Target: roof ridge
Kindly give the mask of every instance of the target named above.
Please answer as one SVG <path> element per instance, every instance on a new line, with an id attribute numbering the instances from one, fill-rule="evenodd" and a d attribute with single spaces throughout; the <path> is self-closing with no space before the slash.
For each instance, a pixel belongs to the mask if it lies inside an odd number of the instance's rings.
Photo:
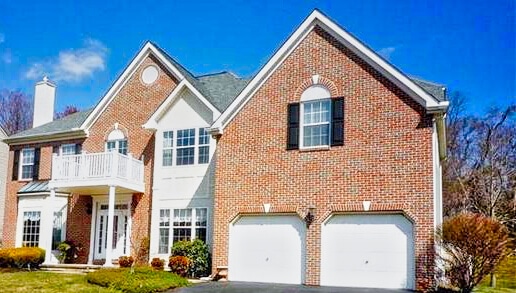
<path id="1" fill-rule="evenodd" d="M 243 78 L 239 76 L 233 72 L 229 70 L 223 70 L 221 71 L 210 73 L 203 74 L 195 76 L 195 78 L 200 78 L 212 76 L 219 75 L 227 74 L 230 75 L 236 79 L 241 79 Z"/>
<path id="2" fill-rule="evenodd" d="M 414 80 L 422 82 L 436 86 L 446 87 L 444 86 L 446 85 L 432 81 L 427 80 L 422 78 L 418 76 L 411 75 L 407 75 L 409 78 Z"/>

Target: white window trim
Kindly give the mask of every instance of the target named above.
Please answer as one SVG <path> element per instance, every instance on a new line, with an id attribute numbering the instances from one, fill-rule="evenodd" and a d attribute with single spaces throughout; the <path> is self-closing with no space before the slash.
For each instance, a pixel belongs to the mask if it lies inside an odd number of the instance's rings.
<path id="1" fill-rule="evenodd" d="M 180 208 L 175 207 L 171 208 L 160 208 L 158 211 L 158 231 L 157 238 L 158 236 L 157 251 L 159 252 L 160 238 L 160 234 L 159 229 L 169 229 L 169 234 L 167 251 L 166 253 L 157 253 L 161 255 L 170 254 L 171 247 L 173 246 L 174 232 L 174 228 L 177 227 L 173 225 L 174 213 L 175 210 L 191 210 L 191 225 L 190 227 L 191 231 L 190 235 L 191 241 L 196 240 L 195 229 L 199 227 L 195 225 L 195 221 L 197 209 L 206 209 L 206 227 L 205 225 L 206 233 L 206 244 L 209 244 L 210 234 L 209 229 L 210 209 L 207 207 L 188 207 Z M 169 210 L 169 226 L 159 226 L 160 220 L 159 218 L 161 210 Z M 176 226 L 179 228 L 186 228 L 184 227 Z"/>
<path id="2" fill-rule="evenodd" d="M 26 246 L 29 247 L 40 247 L 41 242 L 42 228 L 42 211 L 38 209 L 33 209 L 31 210 L 27 209 L 29 210 L 24 210 L 21 215 L 22 219 L 21 224 L 21 246 L 24 247 L 25 225 L 25 213 L 39 213 L 39 227 L 37 235 L 38 237 L 37 245 L 33 246 Z"/>
<path id="3" fill-rule="evenodd" d="M 200 132 L 200 128 L 209 128 L 209 126 L 198 126 L 196 127 L 181 128 L 167 129 L 162 131 L 160 136 L 161 142 L 161 167 L 166 168 L 182 168 L 196 166 L 208 166 L 211 160 L 212 154 L 211 147 L 212 149 L 212 138 L 209 134 L 208 138 L 208 142 L 205 144 L 199 144 Z M 178 146 L 177 148 L 178 131 L 191 129 L 193 128 L 195 130 L 194 143 L 193 145 L 178 147 L 181 148 L 194 148 L 194 163 L 192 164 L 177 165 L 177 154 Z M 207 163 L 199 163 L 199 149 L 204 146 L 210 147 L 209 148 L 208 154 L 209 158 Z M 163 156 L 164 150 L 168 150 L 172 150 L 172 165 L 163 165 Z M 173 133 L 172 146 L 164 148 L 164 133 L 168 132 L 172 131 Z"/>
<path id="4" fill-rule="evenodd" d="M 299 147 L 301 150 L 320 149 L 325 149 L 330 148 L 331 144 L 331 115 L 332 111 L 331 98 L 324 98 L 320 99 L 312 99 L 305 101 L 300 102 L 299 119 Z M 305 104 L 315 102 L 323 102 L 328 100 L 329 104 L 329 122 L 309 123 L 304 124 L 304 108 Z M 318 125 L 328 125 L 328 144 L 313 146 L 304 146 L 304 127 L 309 126 L 316 126 Z"/>
<path id="5" fill-rule="evenodd" d="M 35 148 L 24 148 L 20 151 L 18 177 L 18 181 L 31 181 L 33 180 L 33 176 L 29 177 L 31 178 L 23 178 L 23 166 L 32 166 L 32 175 L 34 174 L 35 153 Z M 33 159 L 32 164 L 24 164 L 23 161 L 23 154 L 24 150 L 32 150 L 33 154 Z"/>
<path id="6" fill-rule="evenodd" d="M 62 144 L 59 148 L 59 155 L 62 156 L 63 156 L 63 149 L 66 147 L 73 146 L 74 150 L 73 156 L 74 155 L 75 155 L 77 151 L 77 144 L 73 144 L 74 143 L 70 144 Z M 67 154 L 70 155 L 72 154 Z"/>

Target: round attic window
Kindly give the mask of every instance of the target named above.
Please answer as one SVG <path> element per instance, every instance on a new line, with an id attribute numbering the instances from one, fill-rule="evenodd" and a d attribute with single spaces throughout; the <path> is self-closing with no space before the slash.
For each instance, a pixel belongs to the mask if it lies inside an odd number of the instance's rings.
<path id="1" fill-rule="evenodd" d="M 159 74 L 158 70 L 155 66 L 151 65 L 144 69 L 141 76 L 143 83 L 149 85 L 153 83 L 157 80 Z"/>

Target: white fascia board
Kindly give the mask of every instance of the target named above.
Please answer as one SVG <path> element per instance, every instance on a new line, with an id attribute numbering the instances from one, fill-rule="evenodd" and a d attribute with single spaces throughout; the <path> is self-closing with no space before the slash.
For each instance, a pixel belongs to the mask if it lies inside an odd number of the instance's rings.
<path id="1" fill-rule="evenodd" d="M 317 25 L 326 31 L 384 75 L 408 94 L 420 104 L 428 110 L 441 111 L 445 111 L 449 102 L 440 102 L 417 85 L 400 71 L 383 59 L 380 56 L 319 11 L 315 10 L 309 15 L 292 35 L 287 40 L 259 72 L 244 89 L 220 117 L 213 124 L 210 130 L 213 133 L 221 134 L 226 126 L 243 107 L 258 89 L 295 49 L 299 44 L 308 34 Z"/>
<path id="2" fill-rule="evenodd" d="M 142 125 L 143 128 L 152 130 L 156 130 L 158 122 L 168 110 L 170 106 L 180 95 L 184 89 L 190 90 L 198 99 L 212 111 L 213 115 L 217 117 L 220 115 L 220 111 L 205 98 L 187 79 L 183 79 L 174 89 L 164 102 L 163 102 L 144 125 Z"/>
<path id="3" fill-rule="evenodd" d="M 139 52 L 133 59 L 124 71 L 103 97 L 80 127 L 82 129 L 87 129 L 93 125 L 94 123 L 111 102 L 130 79 L 136 70 L 138 68 L 148 55 L 152 53 L 156 58 L 170 70 L 177 79 L 181 81 L 184 77 L 175 66 L 172 65 L 168 60 L 151 42 L 147 42 Z"/>

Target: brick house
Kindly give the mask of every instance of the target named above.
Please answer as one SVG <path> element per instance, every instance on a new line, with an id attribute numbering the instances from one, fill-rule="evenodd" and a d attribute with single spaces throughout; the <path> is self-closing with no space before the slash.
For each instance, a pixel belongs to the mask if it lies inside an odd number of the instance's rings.
<path id="1" fill-rule="evenodd" d="M 448 105 L 442 86 L 407 77 L 321 13 L 315 10 L 250 81 L 226 72 L 196 77 L 153 43 L 146 43 L 93 109 L 52 121 L 55 87 L 47 78 L 36 85 L 34 128 L 8 137 L 9 154 L 4 233 L 4 245 L 9 246 L 38 246 L 47 249 L 46 263 L 57 263 L 54 249 L 63 239 L 72 240 L 83 247 L 77 263 L 102 263 L 107 267 L 120 255 L 136 255 L 149 237 L 149 257 L 166 258 L 174 241 L 200 238 L 211 245 L 214 270 L 227 267 L 229 280 L 308 284 L 313 285 L 426 289 L 432 287 L 434 256 L 433 231 L 441 220 L 440 159 L 444 157 L 443 116 Z"/>
<path id="2" fill-rule="evenodd" d="M 409 78 L 320 12 L 315 10 L 285 42 L 254 77 L 213 125 L 212 131 L 218 138 L 216 155 L 215 214 L 213 249 L 213 267 L 227 267 L 229 280 L 357 287 L 427 289 L 434 285 L 434 229 L 441 221 L 441 160 L 444 155 L 443 115 L 448 107 L 443 88 Z"/>

